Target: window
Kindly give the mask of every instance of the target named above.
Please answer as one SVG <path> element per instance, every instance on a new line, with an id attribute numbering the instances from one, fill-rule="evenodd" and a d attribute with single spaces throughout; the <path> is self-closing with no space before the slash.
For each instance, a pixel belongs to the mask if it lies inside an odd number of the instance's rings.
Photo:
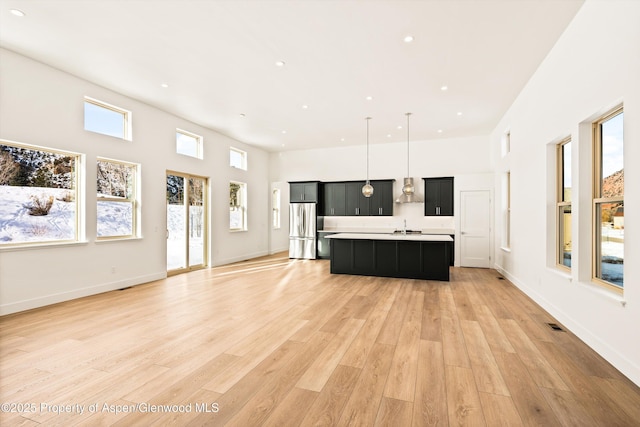
<path id="1" fill-rule="evenodd" d="M 183 155 L 190 156 L 195 158 L 202 159 L 203 157 L 203 138 L 200 136 L 180 129 L 176 129 L 176 152 Z"/>
<path id="2" fill-rule="evenodd" d="M 247 230 L 246 194 L 246 184 L 239 182 L 230 182 L 230 231 L 243 231 Z"/>
<path id="3" fill-rule="evenodd" d="M 503 134 L 502 139 L 502 155 L 503 157 L 510 153 L 510 140 L 511 138 L 510 131 L 507 131 Z"/>
<path id="4" fill-rule="evenodd" d="M 108 159 L 97 159 L 97 239 L 120 238 L 133 237 L 136 233 L 136 212 L 137 208 L 136 197 L 136 191 L 137 165 Z"/>
<path id="5" fill-rule="evenodd" d="M 279 187 L 272 190 L 272 227 L 275 229 L 280 229 L 281 226 L 280 215 L 281 195 Z"/>
<path id="6" fill-rule="evenodd" d="M 84 129 L 89 131 L 111 136 L 127 140 L 131 140 L 131 112 L 85 96 L 84 109 Z"/>
<path id="7" fill-rule="evenodd" d="M 572 226 L 572 209 L 571 200 L 572 196 L 571 192 L 572 188 L 571 183 L 571 141 L 568 137 L 557 145 L 557 182 L 556 201 L 557 223 L 557 264 L 571 268 L 572 242 L 571 230 Z"/>
<path id="8" fill-rule="evenodd" d="M 504 249 L 510 249 L 511 232 L 511 191 L 510 172 L 506 172 L 504 176 L 503 185 L 503 195 L 504 217 L 503 245 Z"/>
<path id="9" fill-rule="evenodd" d="M 7 141 L 0 141 L 0 225 L 0 246 L 30 243 L 59 242 L 70 242 L 78 240 L 78 202 L 79 198 L 78 185 L 79 154 L 19 144 Z"/>
<path id="10" fill-rule="evenodd" d="M 247 170 L 247 153 L 241 150 L 231 147 L 230 148 L 230 166 L 238 169 Z"/>
<path id="11" fill-rule="evenodd" d="M 593 257 L 593 275 L 595 281 L 618 291 L 622 291 L 624 283 L 623 275 L 624 259 L 624 173 L 623 150 L 623 110 L 621 106 L 594 123 L 593 172 L 593 240 L 594 244 Z"/>

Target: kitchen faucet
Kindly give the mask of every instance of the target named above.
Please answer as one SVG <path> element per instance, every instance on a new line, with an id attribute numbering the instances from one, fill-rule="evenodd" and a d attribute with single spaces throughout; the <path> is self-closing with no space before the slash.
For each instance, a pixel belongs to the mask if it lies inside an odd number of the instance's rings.
<path id="1" fill-rule="evenodd" d="M 406 235 L 407 231 L 406 219 L 404 219 L 404 222 L 402 234 L 405 235 Z"/>

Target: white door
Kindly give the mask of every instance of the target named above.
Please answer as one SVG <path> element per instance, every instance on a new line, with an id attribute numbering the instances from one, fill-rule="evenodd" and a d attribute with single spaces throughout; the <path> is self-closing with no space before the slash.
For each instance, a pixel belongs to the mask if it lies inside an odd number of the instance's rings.
<path id="1" fill-rule="evenodd" d="M 460 247 L 461 267 L 473 267 L 490 268 L 491 262 L 491 247 L 490 242 L 491 228 L 490 191 L 461 191 L 461 206 Z"/>

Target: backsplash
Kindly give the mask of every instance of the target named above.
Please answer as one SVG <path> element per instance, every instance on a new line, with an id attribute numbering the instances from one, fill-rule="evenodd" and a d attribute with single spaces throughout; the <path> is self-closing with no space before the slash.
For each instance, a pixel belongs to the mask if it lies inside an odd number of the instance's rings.
<path id="1" fill-rule="evenodd" d="M 405 214 L 403 215 L 385 216 L 381 217 L 371 216 L 364 216 L 360 217 L 356 216 L 324 216 L 324 229 L 357 228 L 381 228 L 402 229 L 406 220 L 407 229 L 418 230 L 431 228 L 436 229 L 440 228 L 455 229 L 455 224 L 454 217 L 425 217 L 422 212 L 423 204 L 416 204 L 415 207 L 420 207 L 419 215 L 404 208 Z"/>

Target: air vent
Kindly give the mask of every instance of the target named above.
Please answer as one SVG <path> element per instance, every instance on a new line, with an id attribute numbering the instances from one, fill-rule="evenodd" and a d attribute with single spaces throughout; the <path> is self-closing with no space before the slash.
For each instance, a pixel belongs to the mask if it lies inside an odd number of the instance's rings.
<path id="1" fill-rule="evenodd" d="M 547 324 L 551 329 L 555 331 L 559 331 L 564 332 L 564 329 L 562 327 L 555 323 L 547 323 Z"/>

